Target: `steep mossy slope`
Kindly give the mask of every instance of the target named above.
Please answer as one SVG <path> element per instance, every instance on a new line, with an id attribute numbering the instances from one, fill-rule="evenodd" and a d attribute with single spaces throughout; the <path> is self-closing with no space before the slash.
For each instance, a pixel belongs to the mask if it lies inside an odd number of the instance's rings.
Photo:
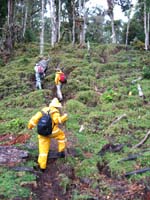
<path id="1" fill-rule="evenodd" d="M 150 70 L 150 66 L 149 62 L 150 52 L 138 51 L 133 50 L 125 51 L 123 46 L 101 45 L 103 46 L 91 46 L 90 55 L 86 48 L 82 49 L 77 47 L 65 46 L 56 47 L 55 50 L 46 45 L 45 56 L 50 55 L 51 61 L 43 85 L 44 89 L 40 91 L 35 89 L 34 70 L 34 65 L 38 59 L 38 45 L 34 44 L 29 44 L 31 45 L 18 47 L 13 58 L 4 66 L 0 66 L 1 71 L 0 90 L 0 107 L 1 111 L 0 122 L 0 134 L 4 135 L 9 133 L 17 135 L 27 133 L 32 134 L 29 142 L 37 146 L 37 138 L 36 129 L 31 132 L 27 129 L 27 122 L 33 114 L 44 106 L 49 104 L 50 100 L 55 96 L 54 78 L 55 72 L 55 68 L 58 64 L 63 67 L 69 80 L 62 90 L 65 98 L 64 109 L 69 115 L 69 119 L 66 125 L 66 130 L 76 137 L 79 140 L 75 147 L 79 154 L 78 159 L 71 158 L 66 161 L 74 167 L 76 176 L 81 177 L 88 177 L 91 181 L 91 188 L 99 187 L 98 177 L 99 177 L 104 165 L 107 166 L 107 175 L 113 178 L 120 178 L 127 172 L 146 167 L 149 167 L 150 157 L 149 152 L 144 153 L 135 160 L 124 162 L 117 162 L 130 154 L 134 154 L 150 149 L 149 139 L 138 148 L 132 148 L 142 140 L 150 128 L 150 81 L 144 73 L 148 74 Z M 19 182 L 20 177 L 16 174 L 12 175 L 12 171 L 1 166 L 0 171 L 3 176 L 3 182 L 4 186 L 0 189 L 0 194 L 3 194 L 3 198 L 9 199 L 13 192 L 18 182 L 10 182 L 14 175 Z M 32 159 L 22 165 L 32 166 L 36 163 L 37 150 L 36 148 L 32 151 L 29 149 Z M 122 145 L 120 151 L 112 152 L 112 148 L 105 149 L 102 156 L 98 153 L 106 144 L 112 147 L 111 145 Z M 21 190 L 16 190 L 16 196 L 28 197 L 31 191 L 19 186 Z M 129 179 L 134 182 L 143 179 L 147 180 L 150 172 L 134 176 Z M 104 195 L 114 189 L 102 182 L 101 189 Z M 145 97 L 139 97 L 137 85 L 140 84 Z M 8 193 L 4 188 L 8 181 L 10 188 Z M 26 174 L 21 176 L 22 182 Z M 32 176 L 28 179 L 34 180 Z M 77 197 L 78 191 L 75 192 Z M 143 71 L 146 67 L 147 71 Z M 82 128 L 82 131 L 78 131 Z"/>

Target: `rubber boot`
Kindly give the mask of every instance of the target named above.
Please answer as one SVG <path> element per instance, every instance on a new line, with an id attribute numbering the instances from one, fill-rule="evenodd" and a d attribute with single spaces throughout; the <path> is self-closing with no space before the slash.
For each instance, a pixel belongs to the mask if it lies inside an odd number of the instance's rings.
<path id="1" fill-rule="evenodd" d="M 59 158 L 65 158 L 65 152 L 63 150 L 62 152 L 58 152 L 57 154 Z"/>

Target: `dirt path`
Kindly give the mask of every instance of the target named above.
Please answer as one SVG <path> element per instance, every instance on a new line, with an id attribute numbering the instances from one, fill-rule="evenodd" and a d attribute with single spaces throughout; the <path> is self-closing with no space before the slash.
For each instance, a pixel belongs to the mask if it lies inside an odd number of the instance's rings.
<path id="1" fill-rule="evenodd" d="M 35 195 L 34 200 L 67 200 L 71 199 L 71 194 L 69 190 L 67 190 L 68 182 L 74 179 L 74 170 L 67 164 L 66 159 L 66 158 L 49 158 L 48 161 L 46 171 L 45 169 L 44 173 L 41 173 L 37 179 L 37 188 L 33 190 L 33 192 Z M 75 156 L 75 151 L 76 150 L 72 149 L 73 145 L 72 142 L 68 141 L 68 143 L 66 153 L 67 157 L 71 156 Z M 57 142 L 54 140 L 52 140 L 51 149 L 53 153 L 57 152 Z M 62 180 L 63 177 L 64 179 L 64 184 L 65 185 L 61 186 Z M 69 141 L 69 133 L 67 133 L 68 139 Z M 77 139 L 74 139 L 74 143 L 76 140 Z"/>
<path id="2" fill-rule="evenodd" d="M 61 167 L 57 164 L 57 160 L 55 159 L 50 159 L 46 170 L 43 174 L 42 173 L 37 181 L 38 182 L 38 186 L 34 192 L 35 192 L 36 196 L 35 200 L 59 200 L 63 199 L 64 200 L 68 200 L 69 198 L 68 194 L 64 192 L 63 188 L 59 185 L 60 183 L 59 178 L 59 174 L 62 173 L 62 169 L 59 168 Z"/>

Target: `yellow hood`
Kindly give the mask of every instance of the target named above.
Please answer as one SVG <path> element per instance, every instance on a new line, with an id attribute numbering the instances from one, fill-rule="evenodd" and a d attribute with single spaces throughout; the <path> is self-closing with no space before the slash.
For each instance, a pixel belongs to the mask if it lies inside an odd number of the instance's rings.
<path id="1" fill-rule="evenodd" d="M 54 98 L 49 105 L 49 107 L 52 107 L 61 108 L 62 106 L 58 99 L 56 98 Z"/>

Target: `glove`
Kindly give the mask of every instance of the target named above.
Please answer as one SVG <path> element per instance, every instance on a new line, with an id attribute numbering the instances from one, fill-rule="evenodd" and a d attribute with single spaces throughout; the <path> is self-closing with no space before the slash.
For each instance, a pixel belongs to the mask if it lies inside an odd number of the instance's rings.
<path id="1" fill-rule="evenodd" d="M 67 117 L 68 115 L 69 114 L 65 113 L 64 116 Z"/>
<path id="2" fill-rule="evenodd" d="M 68 120 L 68 114 L 66 113 L 62 116 L 64 117 L 64 121 Z"/>
<path id="3" fill-rule="evenodd" d="M 33 125 L 29 123 L 28 125 L 28 129 L 30 129 L 30 131 L 33 127 Z"/>

